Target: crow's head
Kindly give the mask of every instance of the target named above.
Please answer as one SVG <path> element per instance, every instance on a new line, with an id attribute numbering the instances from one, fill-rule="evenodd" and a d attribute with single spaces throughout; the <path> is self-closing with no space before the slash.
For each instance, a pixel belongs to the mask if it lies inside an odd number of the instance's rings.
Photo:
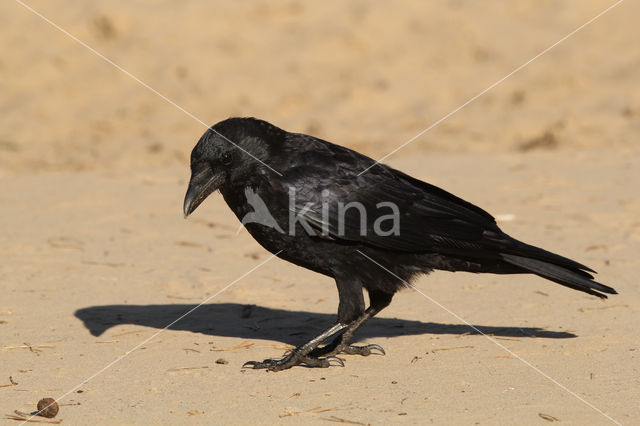
<path id="1" fill-rule="evenodd" d="M 211 193 L 227 185 L 238 184 L 248 186 L 257 176 L 275 172 L 269 165 L 269 156 L 273 148 L 284 136 L 284 131 L 264 121 L 251 118 L 231 118 L 220 122 L 208 129 L 200 139 L 192 151 L 191 156 L 191 177 L 187 192 L 185 196 L 183 208 L 185 217 L 192 213 Z"/>

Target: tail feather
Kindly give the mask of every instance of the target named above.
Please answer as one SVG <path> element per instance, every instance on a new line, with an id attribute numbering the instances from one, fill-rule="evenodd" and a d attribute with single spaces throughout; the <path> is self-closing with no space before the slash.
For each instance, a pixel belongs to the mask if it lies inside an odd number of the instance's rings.
<path id="1" fill-rule="evenodd" d="M 617 292 L 612 288 L 593 280 L 593 276 L 577 267 L 568 267 L 564 260 L 567 259 L 549 252 L 539 249 L 545 253 L 544 260 L 540 260 L 536 258 L 504 253 L 500 253 L 500 257 L 506 262 L 521 268 L 527 271 L 565 286 L 602 298 L 607 298 L 607 296 L 601 293 L 617 294 Z M 557 264 L 551 260 L 549 255 L 555 256 L 563 261 Z M 529 256 L 536 256 L 537 252 L 533 252 Z M 582 266 L 576 262 L 570 261 L 574 264 Z"/>
<path id="2" fill-rule="evenodd" d="M 574 271 L 586 277 L 593 278 L 588 272 L 596 272 L 588 267 L 571 259 L 564 257 L 532 245 L 527 244 L 513 238 L 505 234 L 485 233 L 485 238 L 495 244 L 495 249 L 503 253 L 508 253 L 512 255 L 521 256 L 527 258 L 532 258 L 551 263 Z"/>

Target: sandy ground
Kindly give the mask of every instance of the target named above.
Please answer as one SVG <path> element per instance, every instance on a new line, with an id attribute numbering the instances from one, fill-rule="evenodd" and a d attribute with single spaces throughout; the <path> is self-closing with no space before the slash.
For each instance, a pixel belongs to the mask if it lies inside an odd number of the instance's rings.
<path id="1" fill-rule="evenodd" d="M 535 277 L 435 273 L 416 282 L 416 287 L 458 317 L 418 293 L 407 290 L 363 330 L 358 339 L 384 345 L 387 356 L 346 357 L 345 368 L 316 369 L 296 368 L 278 373 L 240 370 L 243 362 L 279 355 L 331 322 L 338 303 L 333 281 L 269 256 L 239 225 L 218 194 L 212 197 L 186 222 L 180 210 L 188 176 L 188 154 L 204 127 L 13 1 L 0 4 L 0 260 L 0 415 L 33 410 L 39 398 L 65 396 L 58 417 L 68 424 L 350 423 L 545 424 L 556 419 L 566 424 L 634 424 L 640 416 L 640 295 L 636 275 L 639 265 L 640 100 L 637 2 L 625 2 L 387 160 L 392 165 L 453 192 L 506 219 L 499 224 L 509 234 L 588 264 L 621 293 L 604 302 Z M 605 1 L 436 2 L 349 2 L 226 2 L 64 2 L 33 1 L 31 5 L 208 124 L 233 115 L 255 115 L 293 131 L 309 132 L 377 157 L 392 150 L 613 3 Z M 158 333 L 183 314 L 236 280 L 235 284 L 167 330 Z M 464 320 L 494 338 L 478 335 Z"/>

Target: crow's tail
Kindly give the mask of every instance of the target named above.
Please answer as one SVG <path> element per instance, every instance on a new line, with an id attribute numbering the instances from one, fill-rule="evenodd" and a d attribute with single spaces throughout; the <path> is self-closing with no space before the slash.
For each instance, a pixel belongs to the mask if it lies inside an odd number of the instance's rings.
<path id="1" fill-rule="evenodd" d="M 607 298 L 607 296 L 601 293 L 618 294 L 613 288 L 597 282 L 593 280 L 593 276 L 588 271 L 594 272 L 589 268 L 574 261 L 541 249 L 518 242 L 517 249 L 509 253 L 500 253 L 500 256 L 505 262 L 523 269 L 524 271 L 532 273 L 570 288 L 603 298 Z"/>

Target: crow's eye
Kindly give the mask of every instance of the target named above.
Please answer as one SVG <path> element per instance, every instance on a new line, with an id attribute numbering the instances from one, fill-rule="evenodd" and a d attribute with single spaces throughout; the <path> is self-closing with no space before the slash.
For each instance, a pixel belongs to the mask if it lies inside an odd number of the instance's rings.
<path id="1" fill-rule="evenodd" d="M 224 165 L 228 165 L 231 164 L 232 160 L 232 158 L 231 154 L 228 153 L 224 153 L 222 156 L 222 162 Z"/>

